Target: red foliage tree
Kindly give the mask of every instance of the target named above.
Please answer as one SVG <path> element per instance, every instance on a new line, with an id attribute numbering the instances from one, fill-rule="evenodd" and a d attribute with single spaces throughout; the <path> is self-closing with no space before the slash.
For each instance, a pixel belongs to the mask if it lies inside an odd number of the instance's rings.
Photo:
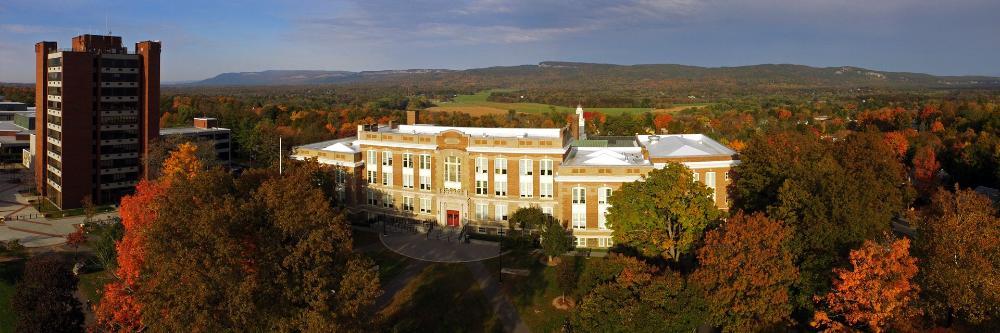
<path id="1" fill-rule="evenodd" d="M 673 116 L 670 114 L 663 113 L 665 114 L 660 114 L 655 117 L 653 121 L 654 123 L 655 129 L 659 130 L 660 129 L 664 129 L 668 127 L 670 122 L 673 120 Z"/>
<path id="2" fill-rule="evenodd" d="M 868 240 L 859 249 L 850 251 L 850 259 L 853 269 L 835 269 L 834 290 L 823 297 L 816 296 L 817 301 L 826 305 L 829 311 L 818 311 L 814 316 L 812 326 L 820 328 L 828 328 L 834 331 L 840 331 L 847 326 L 866 326 L 875 333 L 884 332 L 887 327 L 912 317 L 917 312 L 909 305 L 916 299 L 920 289 L 912 280 L 916 275 L 918 270 L 915 259 L 909 255 L 910 241 L 906 238 L 886 243 L 878 243 Z"/>
<path id="3" fill-rule="evenodd" d="M 901 158 L 905 156 L 907 152 L 909 147 L 909 143 L 907 139 L 906 135 L 901 132 L 897 131 L 890 132 L 884 133 L 884 140 L 891 149 L 896 153 L 896 157 Z"/>
<path id="4" fill-rule="evenodd" d="M 67 235 L 66 238 L 66 243 L 74 248 L 78 248 L 81 245 L 86 242 L 86 237 L 82 228 L 74 232 Z"/>
<path id="5" fill-rule="evenodd" d="M 942 166 L 938 163 L 934 149 L 930 147 L 923 147 L 917 151 L 913 159 L 915 186 L 920 193 L 924 194 L 928 194 L 936 188 L 936 175 Z"/>

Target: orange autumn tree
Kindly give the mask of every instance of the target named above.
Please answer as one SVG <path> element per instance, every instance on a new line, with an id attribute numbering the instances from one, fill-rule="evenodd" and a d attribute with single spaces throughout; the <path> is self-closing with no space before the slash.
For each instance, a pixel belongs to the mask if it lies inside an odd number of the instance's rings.
<path id="1" fill-rule="evenodd" d="M 893 151 L 896 155 L 896 157 L 901 159 L 905 156 L 907 152 L 909 147 L 909 143 L 906 135 L 899 131 L 894 131 L 892 132 L 888 132 L 883 134 L 884 140 L 887 144 Z"/>
<path id="2" fill-rule="evenodd" d="M 917 150 L 912 162 L 914 170 L 915 186 L 921 194 L 928 195 L 937 187 L 936 176 L 941 167 L 940 163 L 937 160 L 935 152 L 932 147 L 924 147 Z"/>
<path id="3" fill-rule="evenodd" d="M 135 194 L 122 197 L 119 214 L 125 230 L 123 238 L 116 244 L 117 256 L 117 267 L 114 273 L 115 280 L 104 286 L 104 295 L 99 303 L 94 306 L 96 318 L 94 329 L 99 331 L 118 332 L 135 332 L 144 330 L 146 326 L 141 321 L 142 306 L 135 297 L 135 293 L 141 286 L 141 273 L 145 260 L 144 250 L 145 232 L 158 216 L 156 206 L 171 183 L 178 177 L 190 177 L 202 167 L 195 154 L 197 146 L 189 142 L 179 146 L 164 163 L 162 177 L 156 181 L 143 180 L 137 185 Z"/>
<path id="4" fill-rule="evenodd" d="M 792 228 L 780 221 L 768 218 L 762 213 L 747 215 L 740 212 L 725 222 L 721 227 L 706 234 L 703 247 L 698 251 L 699 268 L 692 274 L 690 280 L 704 291 L 709 311 L 709 321 L 714 325 L 721 326 L 724 332 L 747 332 L 776 331 L 792 323 L 790 318 L 793 308 L 790 289 L 799 278 L 799 273 L 793 262 L 795 256 L 788 247 L 792 234 Z"/>
<path id="5" fill-rule="evenodd" d="M 910 241 L 904 238 L 886 243 L 877 243 L 867 239 L 860 249 L 850 251 L 850 260 L 853 269 L 835 269 L 834 290 L 822 297 L 814 297 L 817 302 L 825 305 L 828 311 L 817 311 L 811 324 L 817 328 L 844 331 L 849 327 L 867 326 L 869 330 L 877 333 L 885 331 L 889 326 L 911 317 L 917 313 L 910 305 L 917 298 L 920 288 L 912 281 L 918 271 L 916 259 L 909 255 Z"/>

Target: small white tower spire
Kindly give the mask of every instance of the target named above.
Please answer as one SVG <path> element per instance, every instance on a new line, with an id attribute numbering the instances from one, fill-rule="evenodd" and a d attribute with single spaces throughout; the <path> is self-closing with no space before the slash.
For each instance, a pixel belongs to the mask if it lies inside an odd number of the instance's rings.
<path id="1" fill-rule="evenodd" d="M 578 117 L 578 133 L 579 139 L 586 139 L 586 128 L 584 115 L 584 111 L 581 104 L 577 104 L 576 113 Z"/>

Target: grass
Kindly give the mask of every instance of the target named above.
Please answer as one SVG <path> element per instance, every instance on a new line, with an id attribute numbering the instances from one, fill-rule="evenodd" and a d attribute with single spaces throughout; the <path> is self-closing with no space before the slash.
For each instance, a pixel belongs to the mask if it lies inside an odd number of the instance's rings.
<path id="1" fill-rule="evenodd" d="M 81 294 L 85 299 L 89 299 L 93 303 L 97 303 L 101 298 L 104 286 L 106 284 L 114 279 L 110 272 L 106 270 L 99 271 L 82 274 L 81 273 L 78 288 Z"/>
<path id="2" fill-rule="evenodd" d="M 574 112 L 575 108 L 538 103 L 513 103 L 493 102 L 487 100 L 491 93 L 498 90 L 489 90 L 470 95 L 459 95 L 453 98 L 453 101 L 447 102 L 436 101 L 437 107 L 429 109 L 433 111 L 457 111 L 469 113 L 473 115 L 494 114 L 506 114 L 507 110 L 513 110 L 524 113 L 543 113 L 552 111 L 563 112 Z M 586 111 L 594 111 L 603 113 L 607 115 L 617 115 L 625 113 L 640 113 L 655 110 L 651 108 L 585 108 Z M 712 103 L 685 103 L 683 104 L 676 104 L 672 107 L 667 109 L 658 109 L 654 111 L 673 112 L 692 107 L 703 107 Z"/>
<path id="3" fill-rule="evenodd" d="M 353 248 L 357 249 L 365 246 L 373 244 L 380 243 L 378 233 L 374 232 L 361 231 L 353 229 L 352 228 Z"/>
<path id="4" fill-rule="evenodd" d="M 385 284 L 391 281 L 403 271 L 407 265 L 409 259 L 390 250 L 386 249 L 382 249 L 377 251 L 369 252 L 366 254 L 373 259 L 379 268 L 379 273 L 380 281 Z"/>
<path id="5" fill-rule="evenodd" d="M 0 333 L 14 332 L 14 315 L 11 303 L 10 303 L 15 290 L 15 285 L 23 271 L 24 265 L 24 260 L 16 260 L 0 263 Z"/>
<path id="6" fill-rule="evenodd" d="M 479 288 L 471 272 L 463 264 L 433 264 L 428 266 L 405 287 L 381 313 L 385 321 L 385 331 L 397 332 L 502 332 L 502 326 L 485 296 Z"/>
<path id="7" fill-rule="evenodd" d="M 529 276 L 503 275 L 503 290 L 517 309 L 521 318 L 532 332 L 547 332 L 560 331 L 562 325 L 570 312 L 556 309 L 551 304 L 552 300 L 561 295 L 556 285 L 556 268 L 544 265 L 540 261 L 543 255 L 523 252 L 513 252 L 503 257 L 503 268 L 527 269 L 531 272 Z M 484 263 L 489 267 L 491 272 L 499 272 L 498 259 L 492 259 Z M 562 257 L 564 265 L 572 257 Z"/>
<path id="8" fill-rule="evenodd" d="M 46 217 L 55 218 L 67 217 L 83 215 L 86 213 L 84 208 L 80 208 L 61 210 L 48 200 L 41 200 L 41 205 L 39 208 L 40 213 L 44 214 Z M 98 214 L 112 211 L 116 208 L 112 205 L 104 205 L 102 206 L 96 206 L 94 211 Z"/>

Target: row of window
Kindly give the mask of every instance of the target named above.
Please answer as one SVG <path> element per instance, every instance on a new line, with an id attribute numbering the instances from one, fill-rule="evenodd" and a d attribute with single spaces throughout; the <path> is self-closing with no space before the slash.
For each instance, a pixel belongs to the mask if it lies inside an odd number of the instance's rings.
<path id="1" fill-rule="evenodd" d="M 432 202 L 430 197 L 419 197 L 419 207 L 414 206 L 414 197 L 410 196 L 402 196 L 402 210 L 405 212 L 413 212 L 419 208 L 419 213 L 428 214 L 433 211 Z M 380 199 L 377 192 L 373 190 L 368 190 L 366 193 L 366 204 L 373 206 L 380 206 L 384 208 L 395 208 L 395 198 L 390 193 L 383 193 Z"/>
<path id="2" fill-rule="evenodd" d="M 539 174 L 545 176 L 549 176 L 553 175 L 553 168 L 554 164 L 553 160 L 547 159 L 539 160 Z M 534 160 L 528 159 L 520 159 L 519 164 L 520 174 L 528 176 L 533 175 L 533 166 Z M 493 162 L 495 174 L 507 174 L 508 170 L 508 160 L 505 158 L 496 158 Z M 489 164 L 487 157 L 477 157 L 475 162 L 476 168 L 476 173 L 485 174 L 489 171 L 488 163 Z M 420 154 L 417 161 L 420 170 L 429 170 L 431 167 L 431 155 L 427 154 Z M 381 164 L 384 168 L 393 166 L 393 152 L 384 150 L 381 154 Z M 402 153 L 402 168 L 414 168 L 414 154 L 408 153 Z M 379 152 L 374 150 L 368 150 L 367 165 L 376 165 L 379 161 Z M 458 171 L 461 163 L 458 156 L 447 156 L 445 161 L 447 170 L 448 163 L 454 165 L 453 170 Z"/>

